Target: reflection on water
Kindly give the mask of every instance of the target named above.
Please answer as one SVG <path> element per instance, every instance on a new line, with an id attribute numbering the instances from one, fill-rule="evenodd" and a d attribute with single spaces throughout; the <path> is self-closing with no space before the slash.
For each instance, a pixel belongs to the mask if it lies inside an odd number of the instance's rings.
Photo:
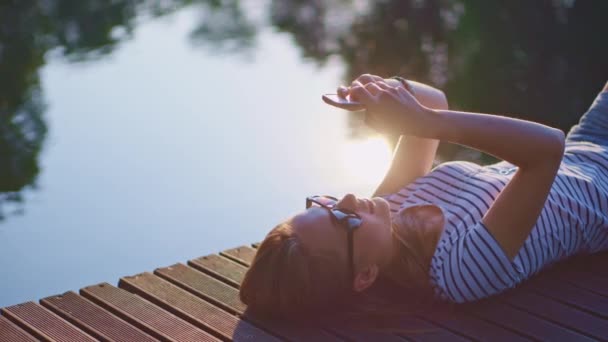
<path id="1" fill-rule="evenodd" d="M 9 269 L 8 255 L 17 255 L 33 274 L 52 273 L 59 264 L 77 268 L 78 278 L 51 281 L 62 291 L 66 283 L 84 285 L 117 277 L 115 273 L 87 269 L 86 263 L 98 268 L 105 252 L 116 257 L 107 267 L 121 275 L 155 267 L 166 260 L 175 261 L 194 256 L 258 238 L 303 197 L 312 193 L 371 193 L 388 166 L 391 149 L 364 127 L 361 113 L 348 114 L 322 105 L 319 95 L 365 71 L 386 76 L 398 74 L 445 89 L 452 107 L 475 111 L 506 113 L 568 129 L 578 118 L 608 76 L 608 48 L 603 39 L 608 30 L 603 21 L 608 9 L 607 1 L 485 1 L 463 0 L 316 1 L 274 0 L 254 4 L 235 0 L 85 0 L 59 1 L 12 0 L 0 2 L 0 217 L 25 210 L 25 215 L 6 220 L 0 227 L 1 270 Z M 45 282 L 20 274 L 8 288 L 0 288 L 0 306 L 52 290 L 35 286 Z M 457 146 L 441 145 L 439 159 L 490 159 Z M 204 236 L 204 241 L 172 237 L 168 227 L 191 237 Z M 235 229 L 235 235 L 209 230 L 209 226 Z M 119 268 L 120 258 L 133 260 L 132 268 Z M 72 255 L 80 255 L 80 263 L 67 265 Z M 23 246 L 36 247 L 40 261 Z M 98 246 L 100 255 L 85 255 Z M 47 242 L 61 251 L 40 247 Z M 397 137 L 387 137 L 392 147 Z M 145 242 L 146 247 L 128 248 Z"/>
<path id="2" fill-rule="evenodd" d="M 322 63 L 332 56 L 339 56 L 347 69 L 343 79 L 349 80 L 364 72 L 388 76 L 398 74 L 445 89 L 452 107 L 481 112 L 502 113 L 545 123 L 567 130 L 587 107 L 608 76 L 608 45 L 601 43 L 608 30 L 603 23 L 608 9 L 608 1 L 543 1 L 411 0 L 394 0 L 374 2 L 355 9 L 357 1 L 316 1 L 304 2 L 292 0 L 288 1 L 274 1 L 270 11 L 273 26 L 293 36 L 304 57 Z M 474 155 L 455 146 L 443 144 L 439 152 L 441 159 L 467 158 Z M 355 114 L 351 124 L 355 136 L 361 135 L 364 120 Z"/>
<path id="3" fill-rule="evenodd" d="M 237 0 L 214 1 L 210 0 L 120 0 L 109 3 L 99 0 L 65 1 L 28 1 L 6 1 L 0 4 L 0 107 L 2 118 L 0 149 L 2 202 L 20 200 L 19 190 L 35 184 L 39 168 L 37 160 L 46 134 L 43 94 L 39 81 L 39 70 L 45 63 L 45 54 L 52 50 L 58 51 L 70 61 L 80 61 L 103 57 L 113 52 L 119 43 L 131 38 L 138 18 L 165 16 L 185 7 L 196 9 L 198 20 L 189 33 L 191 42 L 217 54 L 249 53 L 255 46 L 259 31 L 267 26 L 291 36 L 304 58 L 322 65 L 331 57 L 339 57 L 346 69 L 343 79 L 349 81 L 364 71 L 386 76 L 399 74 L 446 89 L 452 106 L 474 111 L 512 113 L 520 117 L 548 123 L 566 130 L 576 121 L 606 76 L 608 48 L 600 39 L 607 31 L 601 17 L 608 11 L 608 3 L 601 1 L 512 2 L 463 0 L 447 1 L 434 0 L 416 1 L 393 0 L 365 4 L 359 1 L 312 1 L 274 0 L 259 6 L 246 5 Z M 350 118 L 351 136 L 360 137 L 369 134 L 363 126 L 362 113 L 353 113 Z M 445 145 L 440 150 L 440 158 L 445 159 L 468 156 L 457 147 Z M 252 19 L 248 12 L 261 12 L 270 22 Z"/>

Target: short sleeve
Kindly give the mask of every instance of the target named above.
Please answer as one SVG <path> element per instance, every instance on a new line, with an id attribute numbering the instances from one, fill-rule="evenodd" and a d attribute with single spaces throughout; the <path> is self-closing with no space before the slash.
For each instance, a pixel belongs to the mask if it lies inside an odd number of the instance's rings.
<path id="1" fill-rule="evenodd" d="M 457 303 L 470 302 L 493 295 L 514 287 L 525 278 L 521 267 L 515 262 L 510 261 L 506 254 L 484 224 L 480 222 L 475 225 L 466 229 L 455 229 L 441 238 L 431 262 L 430 279 L 436 295 L 441 299 Z"/>

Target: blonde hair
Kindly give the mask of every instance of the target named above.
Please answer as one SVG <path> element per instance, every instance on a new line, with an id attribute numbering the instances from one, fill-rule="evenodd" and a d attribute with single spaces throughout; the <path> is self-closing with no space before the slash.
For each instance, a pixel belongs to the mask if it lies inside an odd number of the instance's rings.
<path id="1" fill-rule="evenodd" d="M 393 226 L 393 238 L 399 249 L 399 257 L 392 261 L 387 274 L 382 277 L 404 289 L 399 296 L 407 302 L 408 311 L 403 309 L 403 301 L 396 305 L 391 297 L 384 300 L 365 294 L 355 294 L 352 290 L 346 266 L 346 260 L 337 253 L 321 254 L 311 254 L 294 231 L 290 221 L 278 225 L 269 232 L 259 247 L 255 257 L 245 276 L 240 288 L 240 300 L 248 306 L 248 311 L 256 315 L 286 317 L 328 317 L 338 313 L 345 313 L 345 319 L 374 315 L 378 317 L 398 313 L 410 312 L 427 303 L 431 297 L 427 271 L 422 251 L 423 240 L 419 223 L 415 221 L 408 222 L 411 226 L 402 234 Z M 357 320 L 357 325 L 362 323 Z"/>
<path id="2" fill-rule="evenodd" d="M 240 288 L 240 298 L 242 302 L 248 305 L 248 311 L 258 315 L 289 317 L 317 315 L 321 312 L 327 313 L 338 310 L 348 298 L 351 292 L 346 269 L 346 261 L 336 253 L 312 254 L 301 241 L 289 221 L 280 224 L 270 231 L 260 245 L 252 263 L 245 276 Z"/>
<path id="3" fill-rule="evenodd" d="M 407 229 L 399 231 L 397 226 L 393 223 L 391 228 L 393 237 L 399 250 L 397 254 L 397 258 L 393 260 L 386 275 L 390 279 L 406 289 L 429 295 L 430 287 L 428 272 L 430 265 L 430 261 L 423 255 L 424 244 L 429 243 L 424 238 L 420 222 L 413 220 L 408 223 Z"/>

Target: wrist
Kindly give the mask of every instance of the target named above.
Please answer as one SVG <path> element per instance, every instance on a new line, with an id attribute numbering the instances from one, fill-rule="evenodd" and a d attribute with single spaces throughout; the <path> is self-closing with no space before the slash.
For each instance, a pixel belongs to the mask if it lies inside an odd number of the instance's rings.
<path id="1" fill-rule="evenodd" d="M 386 84 L 392 87 L 399 87 L 404 85 L 398 80 L 393 78 L 388 78 L 383 80 L 387 83 Z"/>
<path id="2" fill-rule="evenodd" d="M 444 133 L 443 130 L 445 126 L 444 113 L 442 110 L 432 108 L 428 107 L 423 107 L 425 119 L 422 132 L 426 138 L 440 140 Z"/>
<path id="3" fill-rule="evenodd" d="M 413 120 L 406 119 L 402 122 L 400 132 L 401 135 L 413 136 L 421 138 L 434 139 L 438 140 L 442 133 L 442 115 L 441 111 L 432 108 L 421 106 L 411 117 Z"/>
<path id="4" fill-rule="evenodd" d="M 414 96 L 416 95 L 412 86 L 408 80 L 402 77 L 398 76 L 394 76 L 389 79 L 392 82 L 388 84 L 397 84 L 393 86 L 401 86 Z"/>

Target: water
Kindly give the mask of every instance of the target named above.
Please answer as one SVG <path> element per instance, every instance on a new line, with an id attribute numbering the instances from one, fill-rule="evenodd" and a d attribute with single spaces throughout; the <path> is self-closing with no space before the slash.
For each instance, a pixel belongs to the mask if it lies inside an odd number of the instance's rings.
<path id="1" fill-rule="evenodd" d="M 0 1 L 0 217 L 7 216 L 0 224 L 0 307 L 31 300 L 104 281 L 115 283 L 118 278 L 261 240 L 269 229 L 303 208 L 307 194 L 343 195 L 347 192 L 369 197 L 387 169 L 391 154 L 384 139 L 370 138 L 359 117 L 325 105 L 319 96 L 364 72 L 386 76 L 399 75 L 444 89 L 451 107 L 474 112 L 505 114 L 544 123 L 568 131 L 605 83 L 608 72 L 608 44 L 598 44 L 608 32 L 605 20 L 607 1 L 510 2 L 458 0 L 437 2 L 429 1 L 215 1 L 153 0 L 27 1 Z M 443 142 L 438 149 L 438 161 L 461 159 L 489 164 L 493 158 Z M 7 190 L 23 195 L 23 203 L 14 205 Z M 49 107 L 40 106 L 37 88 Z M 71 63 L 65 61 L 83 59 L 89 62 Z"/>
<path id="2" fill-rule="evenodd" d="M 369 197 L 388 166 L 389 148 L 379 140 L 355 141 L 349 138 L 345 113 L 324 104 L 319 97 L 339 85 L 344 70 L 337 61 L 331 60 L 322 68 L 303 60 L 288 36 L 265 29 L 258 36 L 258 46 L 250 59 L 235 55 L 222 55 L 192 46 L 186 38 L 196 19 L 196 11 L 185 9 L 171 16 L 145 21 L 136 27 L 133 39 L 124 42 L 111 54 L 98 60 L 73 64 L 51 53 L 41 72 L 41 85 L 48 107 L 44 114 L 49 130 L 39 162 L 38 190 L 24 191 L 23 215 L 10 215 L 0 225 L 0 307 L 37 299 L 100 282 L 116 283 L 118 278 L 261 240 L 269 229 L 282 220 L 303 209 L 305 196 L 312 194 L 342 195 L 347 192 Z"/>

